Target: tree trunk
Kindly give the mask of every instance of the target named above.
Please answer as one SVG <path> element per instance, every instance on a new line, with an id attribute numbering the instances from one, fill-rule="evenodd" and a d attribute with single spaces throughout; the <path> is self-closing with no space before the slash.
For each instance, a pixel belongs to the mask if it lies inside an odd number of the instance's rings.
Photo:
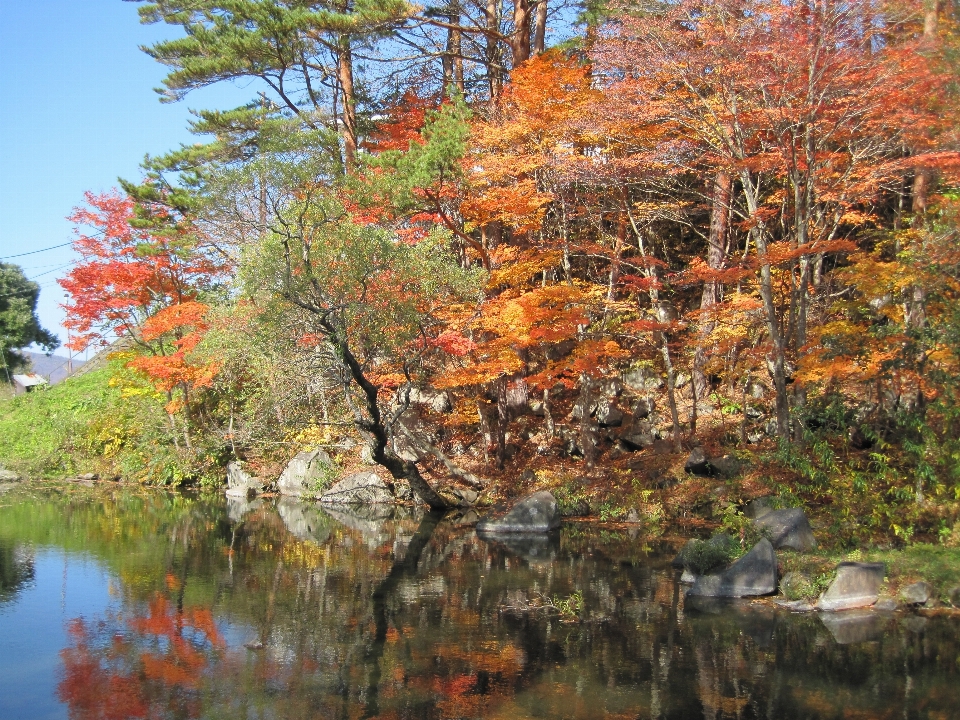
<path id="1" fill-rule="evenodd" d="M 344 149 L 344 168 L 347 174 L 352 173 L 356 165 L 357 142 L 356 123 L 356 102 L 354 84 L 352 52 L 349 38 L 343 35 L 339 41 L 338 55 L 337 60 L 338 78 L 341 94 L 341 126 L 340 130 Z"/>
<path id="2" fill-rule="evenodd" d="M 501 93 L 503 85 L 502 70 L 502 62 L 500 42 L 494 33 L 499 34 L 500 24 L 500 0 L 487 0 L 486 13 L 487 27 L 490 32 L 486 38 L 486 50 L 485 55 L 488 84 L 491 103 L 495 103 Z"/>
<path id="3" fill-rule="evenodd" d="M 760 290 L 771 348 L 769 359 L 770 369 L 775 388 L 775 403 L 778 433 L 781 438 L 789 438 L 789 405 L 786 386 L 785 355 L 784 343 L 774 301 L 771 266 L 766 260 L 767 251 L 766 228 L 762 222 L 757 222 L 750 230 L 761 264 L 760 273 Z M 759 207 L 752 179 L 747 171 L 743 171 L 741 175 L 747 207 L 751 217 L 755 217 Z"/>
<path id="4" fill-rule="evenodd" d="M 711 218 L 706 258 L 708 267 L 713 270 L 720 270 L 725 264 L 725 250 L 732 182 L 732 178 L 725 171 L 717 171 L 713 183 Z M 702 398 L 706 396 L 708 385 L 704 368 L 707 358 L 705 345 L 707 336 L 711 334 L 715 325 L 714 321 L 705 319 L 710 308 L 719 302 L 723 284 L 715 280 L 710 280 L 704 283 L 700 306 L 701 314 L 698 344 L 695 351 L 692 376 L 695 398 Z"/>
<path id="5" fill-rule="evenodd" d="M 538 55 L 544 52 L 545 48 L 545 37 L 548 8 L 548 0 L 539 0 L 536 7 L 536 12 L 533 47 L 533 54 Z"/>
<path id="6" fill-rule="evenodd" d="M 378 389 L 366 376 L 360 363 L 353 354 L 348 344 L 341 334 L 328 320 L 322 320 L 320 324 L 338 352 L 352 379 L 361 390 L 363 406 L 356 414 L 355 425 L 367 439 L 373 460 L 388 470 L 393 478 L 406 480 L 415 494 L 433 510 L 443 510 L 454 507 L 433 489 L 421 475 L 415 463 L 402 459 L 389 449 L 389 440 L 387 430 L 378 406 Z"/>
<path id="7" fill-rule="evenodd" d="M 593 380 L 586 374 L 582 374 L 581 379 L 581 393 L 579 401 L 582 410 L 581 415 L 580 442 L 585 464 L 589 469 L 594 467 L 596 456 L 596 440 L 590 413 L 590 407 L 592 403 Z"/>
<path id="8" fill-rule="evenodd" d="M 452 81 L 458 92 L 462 97 L 465 93 L 464 74 L 462 51 L 462 32 L 459 28 L 460 19 L 460 5 L 457 3 L 452 6 L 457 12 L 451 14 L 450 18 L 451 24 L 458 26 L 450 30 L 449 41 L 449 50 L 452 62 Z"/>
<path id="9" fill-rule="evenodd" d="M 514 28 L 510 41 L 512 53 L 512 67 L 516 67 L 530 58 L 531 54 L 531 32 L 532 10 L 530 0 L 514 0 L 513 22 Z"/>

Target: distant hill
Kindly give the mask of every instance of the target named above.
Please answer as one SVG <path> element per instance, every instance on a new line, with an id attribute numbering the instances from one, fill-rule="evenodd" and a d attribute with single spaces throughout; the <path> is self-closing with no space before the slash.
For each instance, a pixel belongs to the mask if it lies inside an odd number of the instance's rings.
<path id="1" fill-rule="evenodd" d="M 48 379 L 51 384 L 55 384 L 63 380 L 68 374 L 68 358 L 58 355 L 52 355 L 48 356 L 42 353 L 23 351 L 21 353 L 31 361 L 32 371 Z M 83 359 L 74 357 L 73 362 L 73 370 L 75 371 L 84 364 Z"/>

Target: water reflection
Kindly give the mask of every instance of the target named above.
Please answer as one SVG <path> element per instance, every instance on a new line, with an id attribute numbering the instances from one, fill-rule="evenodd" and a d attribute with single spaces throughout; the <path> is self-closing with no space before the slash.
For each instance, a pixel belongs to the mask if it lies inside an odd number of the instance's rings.
<path id="1" fill-rule="evenodd" d="M 764 605 L 686 601 L 669 562 L 673 548 L 574 525 L 548 538 L 483 538 L 454 519 L 409 511 L 335 512 L 296 502 L 238 504 L 168 495 L 117 495 L 104 498 L 57 498 L 0 510 L 0 548 L 42 542 L 86 548 L 116 575 L 119 608 L 70 622 L 70 644 L 61 652 L 59 694 L 72 717 L 229 718 L 705 718 L 896 718 L 943 720 L 957 715 L 960 639 L 956 620 L 890 614 L 796 615 Z M 531 600 L 561 601 L 576 591 L 583 595 L 585 607 L 576 621 Z"/>
<path id="2" fill-rule="evenodd" d="M 23 547 L 18 547 L 9 542 L 5 543 L 0 540 L 0 605 L 9 602 L 15 598 L 18 592 L 33 582 L 35 575 L 34 559 L 31 553 Z"/>

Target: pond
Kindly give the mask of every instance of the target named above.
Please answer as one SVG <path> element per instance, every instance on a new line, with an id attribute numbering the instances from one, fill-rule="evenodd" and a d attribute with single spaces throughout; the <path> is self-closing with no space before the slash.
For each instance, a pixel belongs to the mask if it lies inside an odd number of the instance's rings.
<path id="1" fill-rule="evenodd" d="M 534 542 L 488 542 L 457 520 L 409 511 L 325 512 L 312 505 L 284 500 L 237 501 L 131 489 L 91 490 L 71 487 L 0 496 L 0 712 L 2 720 L 161 718 L 299 719 L 316 718 L 584 718 L 742 719 L 891 718 L 943 720 L 960 717 L 960 622 L 952 618 L 854 612 L 826 618 L 788 613 L 764 604 L 710 605 L 691 603 L 670 563 L 677 546 L 634 531 L 611 531 L 595 525 L 567 524 L 556 537 Z"/>

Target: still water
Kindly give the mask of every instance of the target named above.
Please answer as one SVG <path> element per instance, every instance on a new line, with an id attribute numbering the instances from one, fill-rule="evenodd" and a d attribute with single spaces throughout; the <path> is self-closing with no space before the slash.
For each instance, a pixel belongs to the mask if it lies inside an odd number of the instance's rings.
<path id="1" fill-rule="evenodd" d="M 823 620 L 815 615 L 792 615 L 763 605 L 697 606 L 686 600 L 670 562 L 676 547 L 653 538 L 584 525 L 567 525 L 556 538 L 505 544 L 486 540 L 453 519 L 414 513 L 325 513 L 314 506 L 289 501 L 244 503 L 146 491 L 68 489 L 0 496 L 0 720 L 153 718 L 158 719 L 456 718 L 805 719 L 960 719 L 960 623 L 956 619 L 864 613 Z"/>

